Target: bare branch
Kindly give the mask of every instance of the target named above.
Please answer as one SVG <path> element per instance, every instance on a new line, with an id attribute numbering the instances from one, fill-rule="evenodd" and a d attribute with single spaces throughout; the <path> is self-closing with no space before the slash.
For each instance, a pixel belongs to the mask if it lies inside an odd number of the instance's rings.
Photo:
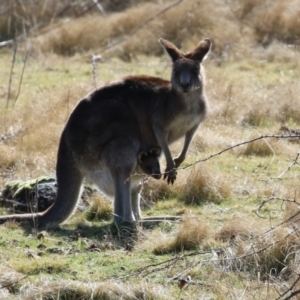
<path id="1" fill-rule="evenodd" d="M 204 162 L 221 155 L 224 153 L 229 151 L 235 148 L 254 142 L 258 140 L 269 138 L 283 139 L 287 139 L 300 138 L 300 134 L 296 133 L 298 134 L 288 135 L 284 134 L 280 135 L 261 135 L 258 137 L 245 141 L 238 143 L 230 147 L 224 149 L 218 152 L 207 157 L 196 161 L 183 167 L 178 168 L 175 170 L 181 170 L 189 168 L 199 163 Z M 136 173 L 130 176 L 139 175 L 143 176 L 146 178 L 150 177 L 150 175 L 140 174 Z M 295 161 L 295 165 L 297 161 L 297 165 L 298 164 L 297 160 L 300 154 L 298 153 L 296 158 Z M 171 169 L 171 171 L 160 174 L 162 175 L 166 174 L 172 171 Z"/>
<path id="2" fill-rule="evenodd" d="M 269 138 L 283 139 L 290 138 L 300 138 L 300 134 L 292 135 L 287 135 L 284 134 L 280 135 L 260 135 L 259 137 L 251 139 L 251 140 L 240 142 L 242 143 L 238 143 L 230 147 L 224 149 L 217 153 L 211 155 L 203 159 L 198 160 L 186 166 L 177 169 L 179 170 L 188 168 L 198 163 L 207 161 L 214 157 L 219 156 L 225 152 L 241 146 L 244 145 L 254 142 L 258 140 Z"/>

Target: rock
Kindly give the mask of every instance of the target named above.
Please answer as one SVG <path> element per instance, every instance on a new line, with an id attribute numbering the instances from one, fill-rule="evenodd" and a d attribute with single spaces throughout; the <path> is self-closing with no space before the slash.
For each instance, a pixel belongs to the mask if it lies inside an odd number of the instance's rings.
<path id="1" fill-rule="evenodd" d="M 0 199 L 0 205 L 11 209 L 13 213 L 25 213 L 40 212 L 44 211 L 50 207 L 54 202 L 56 197 L 57 191 L 56 175 L 46 175 L 37 178 L 26 181 L 18 180 L 12 181 L 7 183 L 1 193 L 2 195 Z M 78 205 L 78 209 L 82 211 L 82 210 L 86 209 L 89 204 L 88 199 L 97 191 L 89 187 L 85 187 L 82 195 Z"/>

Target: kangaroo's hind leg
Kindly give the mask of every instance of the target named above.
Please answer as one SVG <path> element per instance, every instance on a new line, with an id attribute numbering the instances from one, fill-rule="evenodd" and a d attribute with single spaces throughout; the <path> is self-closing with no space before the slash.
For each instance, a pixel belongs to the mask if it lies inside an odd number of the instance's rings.
<path id="1" fill-rule="evenodd" d="M 112 140 L 111 142 L 107 143 L 101 154 L 101 159 L 110 173 L 113 182 L 114 192 L 114 220 L 116 223 L 127 222 L 133 222 L 136 220 L 132 210 L 131 195 L 132 188 L 131 181 L 131 176 L 136 167 L 137 161 L 137 156 L 139 145 L 135 140 L 131 140 L 127 138 L 120 137 Z"/>
<path id="2" fill-rule="evenodd" d="M 132 181 L 131 194 L 131 201 L 133 213 L 134 216 L 136 221 L 137 221 L 141 220 L 142 216 L 141 217 L 140 200 L 140 196 L 141 186 L 139 182 L 134 181 L 133 183 Z"/>

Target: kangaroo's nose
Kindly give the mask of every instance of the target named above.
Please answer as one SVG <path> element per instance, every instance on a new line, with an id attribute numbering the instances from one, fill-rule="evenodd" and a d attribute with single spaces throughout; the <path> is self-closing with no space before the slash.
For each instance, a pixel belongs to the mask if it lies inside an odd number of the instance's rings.
<path id="1" fill-rule="evenodd" d="M 180 74 L 180 81 L 179 79 L 180 85 L 181 87 L 184 92 L 187 92 L 190 88 L 191 79 L 190 74 L 189 74 L 186 72 L 182 72 L 182 74 Z"/>
<path id="2" fill-rule="evenodd" d="M 184 90 L 182 91 L 188 91 L 190 86 L 190 83 L 188 82 L 181 82 L 181 84 L 180 84 L 182 89 Z"/>
<path id="3" fill-rule="evenodd" d="M 182 89 L 184 92 L 188 92 L 190 89 L 190 83 L 188 82 L 181 82 L 180 85 Z"/>

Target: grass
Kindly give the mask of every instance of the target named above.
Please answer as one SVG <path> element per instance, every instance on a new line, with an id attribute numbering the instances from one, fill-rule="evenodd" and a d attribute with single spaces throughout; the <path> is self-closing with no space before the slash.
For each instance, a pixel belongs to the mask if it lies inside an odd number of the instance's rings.
<path id="1" fill-rule="evenodd" d="M 182 252 L 185 250 L 196 250 L 200 245 L 208 236 L 208 227 L 200 220 L 196 217 L 191 215 L 187 215 L 183 221 L 179 230 L 174 238 L 172 239 L 163 240 L 161 244 L 157 245 L 153 250 L 154 254 L 161 254 L 178 252 Z"/>
<path id="2" fill-rule="evenodd" d="M 182 216 L 182 222 L 164 222 L 151 226 L 138 227 L 137 232 L 130 244 L 126 244 L 119 229 L 112 225 L 112 205 L 100 195 L 94 196 L 87 211 L 76 211 L 75 215 L 58 228 L 42 233 L 12 222 L 0 226 L 0 298 L 9 299 L 163 299 L 284 299 L 283 293 L 293 286 L 293 291 L 298 291 L 299 257 L 299 162 L 297 158 L 300 140 L 266 138 L 237 147 L 232 146 L 266 134 L 282 134 L 282 125 L 297 131 L 300 127 L 299 76 L 300 54 L 297 48 L 289 45 L 297 36 L 298 20 L 293 17 L 296 11 L 286 9 L 293 1 L 267 1 L 246 0 L 233 7 L 227 3 L 221 8 L 211 1 L 201 1 L 201 14 L 197 2 L 186 0 L 112 51 L 101 53 L 101 48 L 114 39 L 125 35 L 148 17 L 165 7 L 169 2 L 158 3 L 153 1 L 130 7 L 125 11 L 104 15 L 88 15 L 62 23 L 62 19 L 55 19 L 42 29 L 35 31 L 31 39 L 32 46 L 21 86 L 21 93 L 15 104 L 24 57 L 24 48 L 20 42 L 11 76 L 12 50 L 0 48 L 0 186 L 17 179 L 27 180 L 55 172 L 56 156 L 59 137 L 69 114 L 78 101 L 94 88 L 93 69 L 90 62 L 92 52 L 103 54 L 103 61 L 97 64 L 97 85 L 130 74 L 146 74 L 166 78 L 170 76 L 169 60 L 162 55 L 157 39 L 162 36 L 187 49 L 194 47 L 200 39 L 211 35 L 214 42 L 213 51 L 204 63 L 206 70 L 206 88 L 211 107 L 208 118 L 198 130 L 174 185 L 169 187 L 164 180 L 149 179 L 143 186 L 142 210 L 143 216 L 172 215 Z M 178 141 L 170 148 L 174 156 L 180 152 L 183 141 Z M 180 290 L 179 278 L 191 277 L 191 282 Z M 272 26 L 273 19 L 279 19 L 280 26 Z M 11 96 L 7 95 L 11 78 Z M 50 17 L 51 11 L 45 10 L 44 14 Z M 11 101 L 6 109 L 7 98 Z M 166 163 L 162 160 L 162 171 Z"/>
<path id="3" fill-rule="evenodd" d="M 91 203 L 90 207 L 86 214 L 86 218 L 91 221 L 98 220 L 110 220 L 113 213 L 113 209 L 111 203 L 101 195 L 97 194 L 95 194 L 90 198 Z"/>

